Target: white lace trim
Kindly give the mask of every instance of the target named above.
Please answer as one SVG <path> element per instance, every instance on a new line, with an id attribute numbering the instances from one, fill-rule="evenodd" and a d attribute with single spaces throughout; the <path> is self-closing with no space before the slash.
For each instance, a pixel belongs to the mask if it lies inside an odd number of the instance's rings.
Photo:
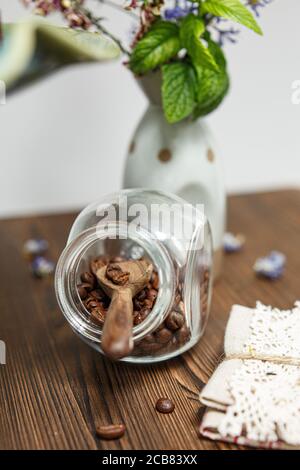
<path id="1" fill-rule="evenodd" d="M 300 302 L 296 302 L 294 310 L 284 310 L 274 309 L 258 302 L 256 308 L 253 313 L 250 325 L 250 335 L 243 347 L 243 353 L 249 353 L 270 356 L 270 355 L 288 357 L 300 358 Z"/>
<path id="2" fill-rule="evenodd" d="M 228 383 L 228 388 L 234 400 L 234 405 L 228 407 L 218 431 L 224 437 L 231 437 L 244 436 L 249 439 L 261 442 L 274 442 L 280 440 L 292 445 L 300 445 L 300 366 L 281 364 L 258 360 L 244 360 L 242 366 L 234 372 Z M 298 302 L 292 311 L 282 311 L 258 304 L 252 318 L 250 327 L 251 333 L 243 352 L 262 355 L 271 355 L 300 358 L 300 305 Z"/>

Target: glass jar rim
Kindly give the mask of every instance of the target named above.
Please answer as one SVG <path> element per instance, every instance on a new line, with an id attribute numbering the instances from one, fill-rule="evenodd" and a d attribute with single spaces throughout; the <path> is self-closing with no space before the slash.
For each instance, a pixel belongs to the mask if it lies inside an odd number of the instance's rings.
<path id="1" fill-rule="evenodd" d="M 143 248 L 151 260 L 155 261 L 155 267 L 158 271 L 159 281 L 158 295 L 154 307 L 144 321 L 133 327 L 133 338 L 135 342 L 140 340 L 160 325 L 165 318 L 174 301 L 176 289 L 174 267 L 170 255 L 159 239 L 145 229 L 140 227 L 138 231 L 128 227 L 128 222 L 118 221 L 105 226 L 98 224 L 85 230 L 67 244 L 58 261 L 55 276 L 55 290 L 58 303 L 65 317 L 73 329 L 85 338 L 101 345 L 102 328 L 89 320 L 84 314 L 85 308 L 80 300 L 82 311 L 78 308 L 79 297 L 76 286 L 76 275 L 80 261 L 88 249 L 97 242 L 117 236 L 126 238 Z"/>

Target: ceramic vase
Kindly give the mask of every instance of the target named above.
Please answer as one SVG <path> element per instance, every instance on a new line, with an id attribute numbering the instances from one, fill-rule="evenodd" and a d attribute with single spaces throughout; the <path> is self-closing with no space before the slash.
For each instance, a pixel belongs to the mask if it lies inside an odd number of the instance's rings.
<path id="1" fill-rule="evenodd" d="M 222 257 L 222 243 L 225 226 L 226 212 L 226 198 L 220 161 L 220 155 L 212 135 L 204 119 L 195 120 L 187 119 L 175 124 L 169 124 L 164 116 L 160 95 L 161 78 L 159 73 L 153 73 L 137 80 L 149 99 L 148 106 L 137 127 L 131 140 L 127 155 L 123 183 L 123 188 L 134 188 L 141 187 L 167 191 L 175 194 L 194 204 L 202 204 L 211 226 L 213 238 L 214 258 L 214 276 L 216 280 L 219 276 L 221 271 Z"/>

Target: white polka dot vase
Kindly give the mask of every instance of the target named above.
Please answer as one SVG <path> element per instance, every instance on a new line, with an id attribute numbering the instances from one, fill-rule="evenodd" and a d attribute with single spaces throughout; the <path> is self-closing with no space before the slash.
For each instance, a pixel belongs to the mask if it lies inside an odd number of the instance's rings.
<path id="1" fill-rule="evenodd" d="M 175 194 L 194 204 L 202 204 L 212 229 L 214 252 L 214 276 L 216 280 L 219 276 L 221 271 L 222 257 L 222 241 L 225 227 L 226 211 L 226 198 L 223 181 L 223 176 L 220 166 L 219 153 L 216 149 L 214 140 L 203 118 L 195 121 L 187 119 L 175 124 L 169 124 L 166 120 L 161 106 L 160 89 L 160 77 L 159 73 L 153 73 L 137 80 L 149 99 L 149 105 L 141 119 L 131 140 L 126 161 L 123 184 L 123 188 L 136 188 L 141 187 L 167 191 Z"/>

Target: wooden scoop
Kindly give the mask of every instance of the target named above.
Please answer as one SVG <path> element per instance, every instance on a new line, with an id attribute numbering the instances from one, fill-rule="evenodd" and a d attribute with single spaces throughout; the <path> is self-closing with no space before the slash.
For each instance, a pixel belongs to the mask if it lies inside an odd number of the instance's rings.
<path id="1" fill-rule="evenodd" d="M 101 344 L 103 352 L 112 359 L 120 359 L 129 355 L 133 348 L 132 328 L 133 326 L 133 297 L 147 285 L 150 280 L 153 269 L 153 265 L 145 260 L 131 260 L 118 263 L 113 263 L 98 270 L 96 274 L 101 287 L 111 299 L 110 305 L 106 315 L 102 335 L 102 339 Z"/>

